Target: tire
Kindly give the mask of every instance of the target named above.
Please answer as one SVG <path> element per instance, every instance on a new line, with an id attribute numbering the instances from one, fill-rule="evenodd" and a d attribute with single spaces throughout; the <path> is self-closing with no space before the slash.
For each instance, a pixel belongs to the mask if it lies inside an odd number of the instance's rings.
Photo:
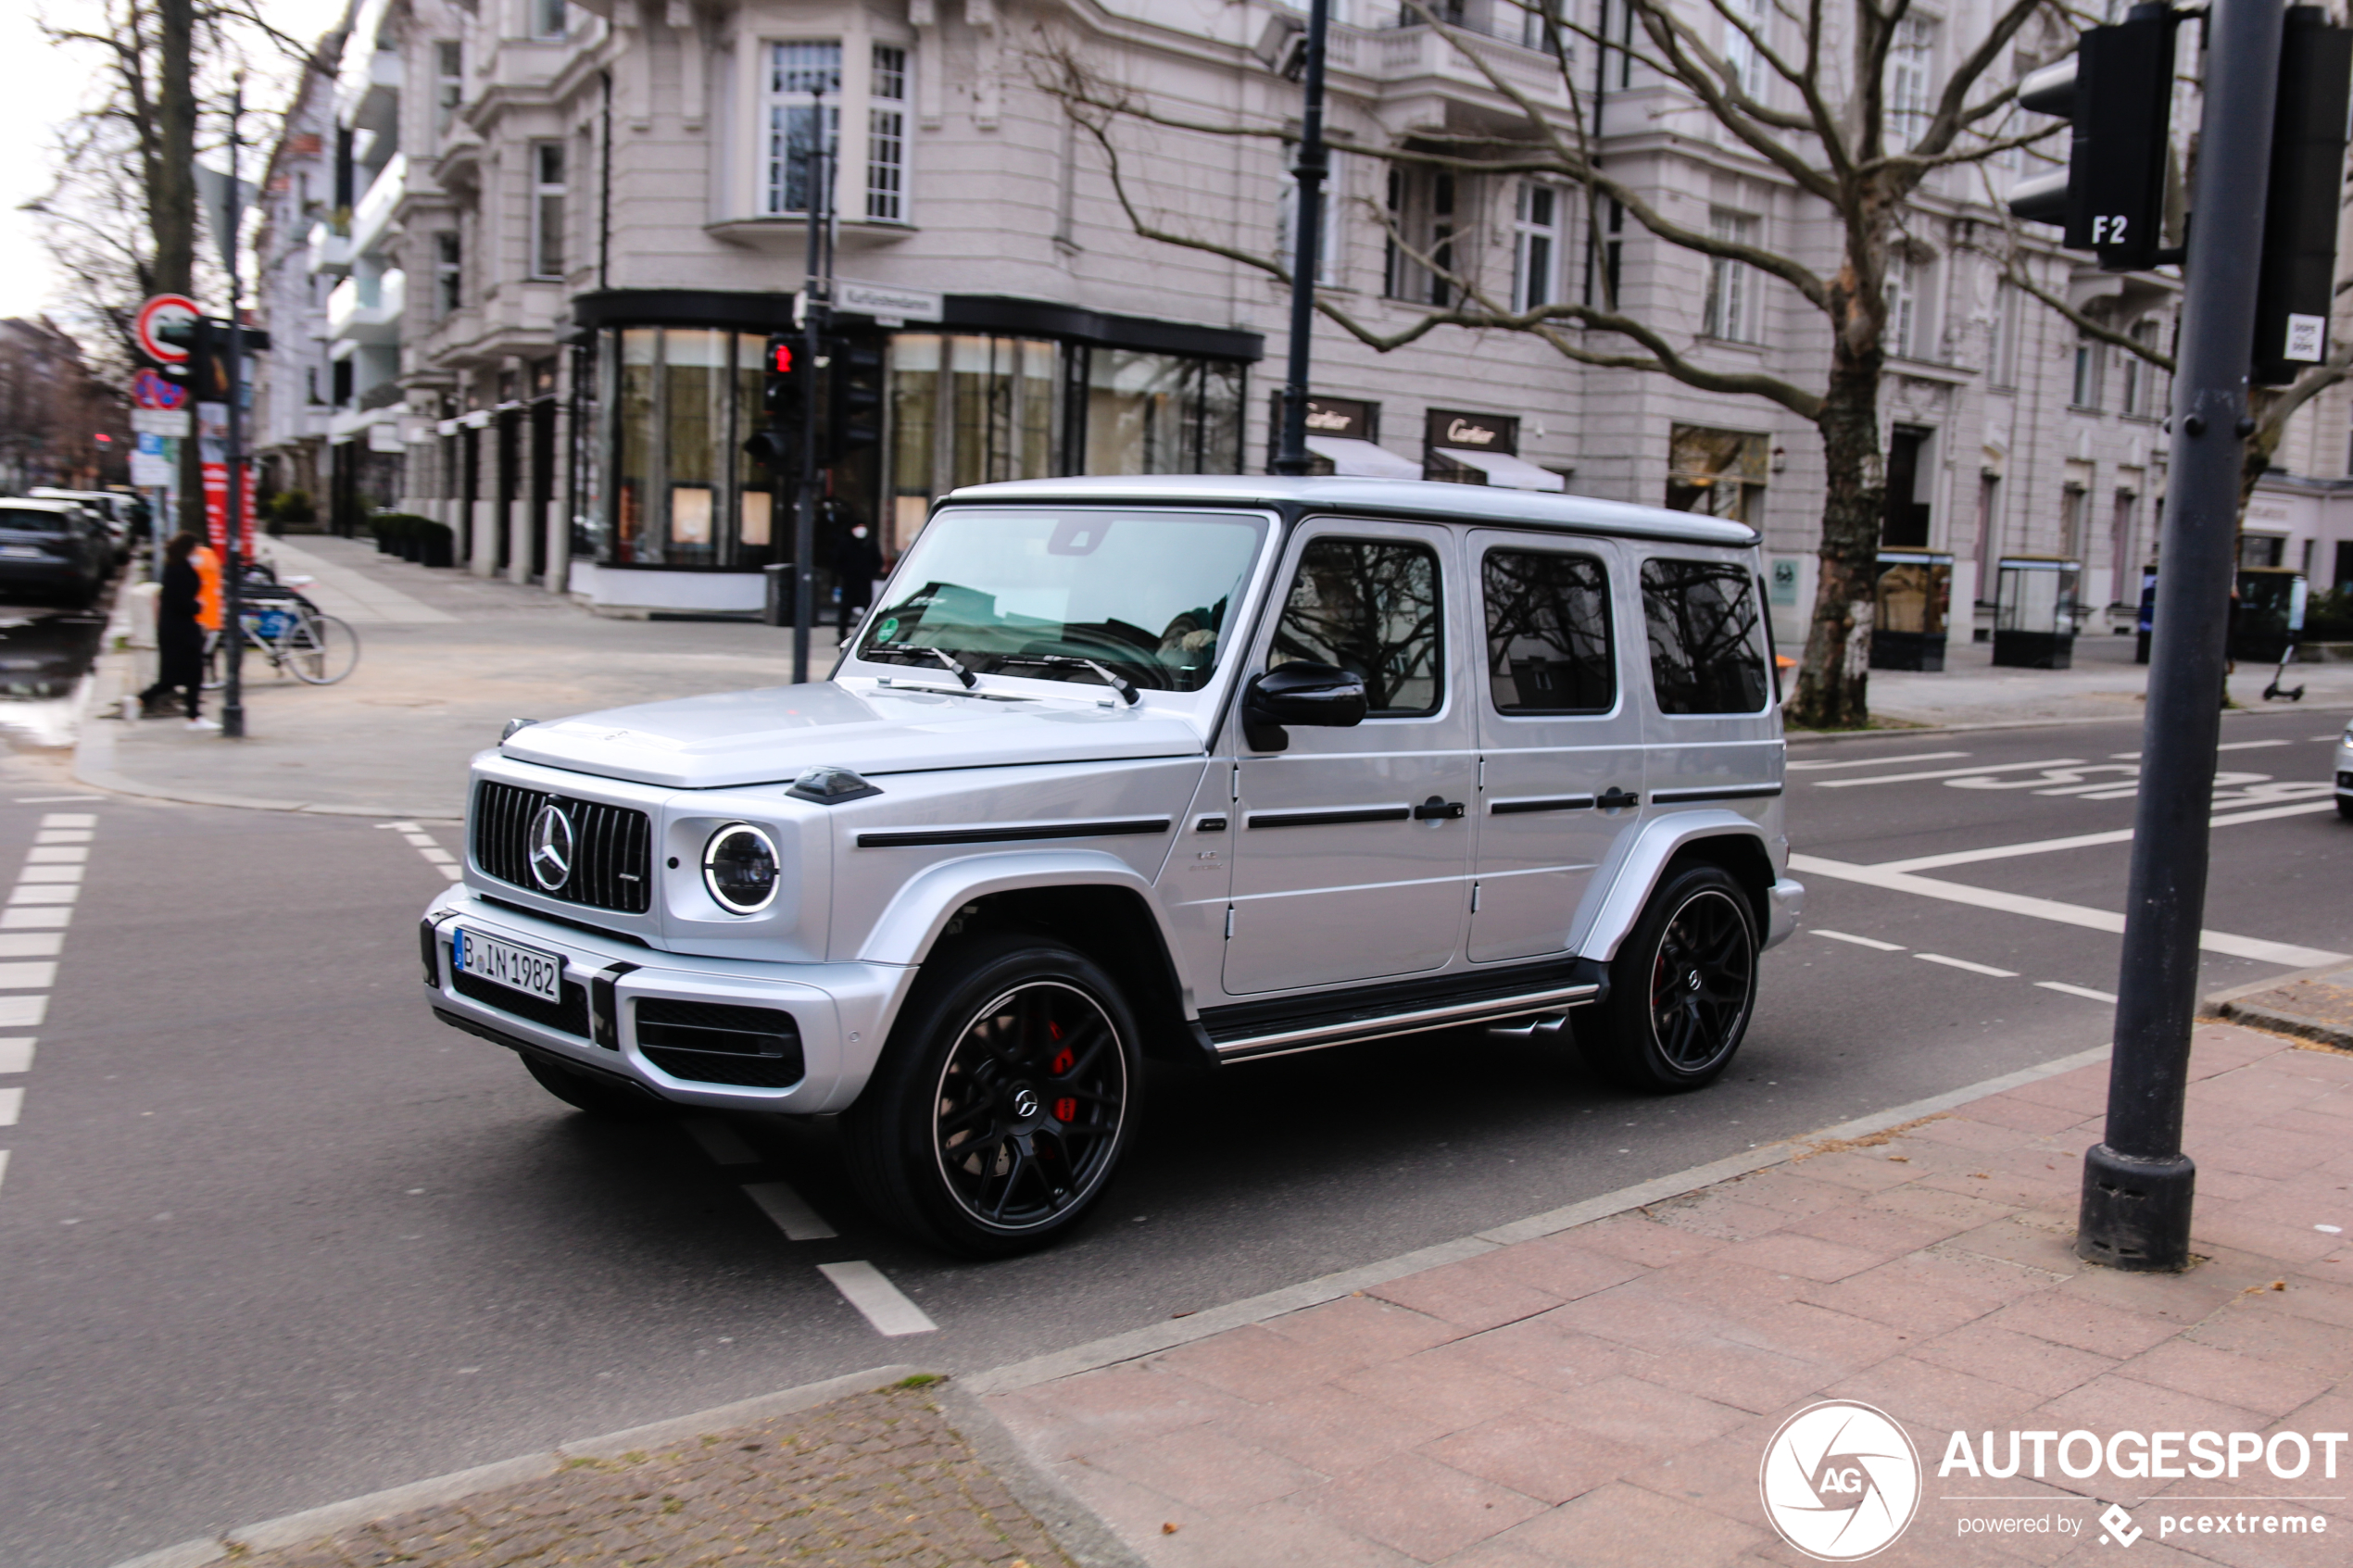
<path id="1" fill-rule="evenodd" d="M 334 684 L 347 676 L 356 666 L 359 649 L 357 633 L 346 623 L 334 617 L 314 614 L 303 616 L 283 644 L 287 666 L 300 682 L 320 685 Z"/>
<path id="2" fill-rule="evenodd" d="M 606 1120 L 631 1122 L 647 1121 L 660 1113 L 660 1106 L 654 1100 L 615 1085 L 609 1085 L 596 1075 L 527 1055 L 522 1058 L 525 1069 L 539 1085 L 560 1099 L 583 1111 Z"/>
<path id="3" fill-rule="evenodd" d="M 2339 816 L 2345 820 L 2353 821 L 2353 797 L 2340 795 L 2334 798 Z"/>
<path id="4" fill-rule="evenodd" d="M 1068 946 L 1040 936 L 1010 933 L 979 939 L 932 959 L 896 1025 L 874 1076 L 844 1121 L 849 1170 L 877 1217 L 923 1244 L 974 1258 L 1005 1257 L 1038 1248 L 1067 1234 L 1102 1195 L 1129 1140 L 1141 1079 L 1139 1030 L 1118 986 L 1096 963 Z"/>
<path id="5" fill-rule="evenodd" d="M 1673 874 L 1655 894 L 1612 963 L 1609 992 L 1590 1044 L 1579 1032 L 1579 1047 L 1594 1069 L 1624 1087 L 1645 1093 L 1681 1092 L 1702 1087 L 1724 1072 L 1741 1045 L 1755 1007 L 1759 949 L 1755 914 L 1747 895 L 1729 874 L 1715 866 L 1699 864 Z"/>

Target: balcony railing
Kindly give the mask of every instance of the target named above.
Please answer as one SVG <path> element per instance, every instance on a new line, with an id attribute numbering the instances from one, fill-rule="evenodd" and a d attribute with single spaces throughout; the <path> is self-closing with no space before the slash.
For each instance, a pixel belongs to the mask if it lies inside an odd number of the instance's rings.
<path id="1" fill-rule="evenodd" d="M 313 224 L 308 234 L 308 270 L 312 274 L 340 277 L 347 275 L 351 267 L 353 249 L 348 234 L 338 231 L 337 226 L 325 220 Z"/>
<path id="2" fill-rule="evenodd" d="M 365 256 L 375 250 L 405 191 L 406 155 L 396 153 L 386 161 L 355 207 L 351 223 L 351 246 L 353 256 Z"/>
<path id="3" fill-rule="evenodd" d="M 327 321 L 330 339 L 377 345 L 398 343 L 401 320 L 405 307 L 405 273 L 396 269 L 377 276 L 359 274 L 346 278 L 328 295 Z"/>

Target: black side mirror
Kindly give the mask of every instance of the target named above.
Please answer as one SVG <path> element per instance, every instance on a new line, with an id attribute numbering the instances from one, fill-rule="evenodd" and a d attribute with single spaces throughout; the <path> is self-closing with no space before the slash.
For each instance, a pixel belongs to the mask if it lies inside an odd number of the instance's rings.
<path id="1" fill-rule="evenodd" d="M 1246 742 L 1253 751 L 1283 751 L 1289 746 L 1284 726 L 1353 727 L 1367 715 L 1367 696 L 1361 678 L 1329 665 L 1305 661 L 1282 664 L 1252 678 L 1243 694 L 1242 713 Z"/>

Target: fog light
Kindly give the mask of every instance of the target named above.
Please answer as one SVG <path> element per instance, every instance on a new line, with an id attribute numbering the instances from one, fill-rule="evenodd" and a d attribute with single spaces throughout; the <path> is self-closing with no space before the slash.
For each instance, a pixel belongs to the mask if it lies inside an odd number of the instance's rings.
<path id="1" fill-rule="evenodd" d="M 772 840 L 763 830 L 751 824 L 737 822 L 720 828 L 708 841 L 700 859 L 704 883 L 713 897 L 731 912 L 751 914 L 765 909 L 774 900 L 780 882 L 778 855 Z"/>

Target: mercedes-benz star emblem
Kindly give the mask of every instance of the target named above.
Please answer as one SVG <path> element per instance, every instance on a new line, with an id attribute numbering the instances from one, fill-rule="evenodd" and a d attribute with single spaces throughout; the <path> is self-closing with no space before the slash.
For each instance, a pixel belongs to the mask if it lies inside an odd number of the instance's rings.
<path id="1" fill-rule="evenodd" d="M 551 801 L 542 806 L 532 821 L 528 863 L 533 879 L 544 889 L 552 892 L 563 886 L 568 880 L 574 858 L 575 837 L 573 822 L 560 805 Z"/>
<path id="2" fill-rule="evenodd" d="M 1025 1086 L 1016 1090 L 1013 1096 L 1013 1107 L 1018 1117 L 1026 1121 L 1037 1117 L 1040 1109 L 1039 1098 L 1034 1089 Z"/>

